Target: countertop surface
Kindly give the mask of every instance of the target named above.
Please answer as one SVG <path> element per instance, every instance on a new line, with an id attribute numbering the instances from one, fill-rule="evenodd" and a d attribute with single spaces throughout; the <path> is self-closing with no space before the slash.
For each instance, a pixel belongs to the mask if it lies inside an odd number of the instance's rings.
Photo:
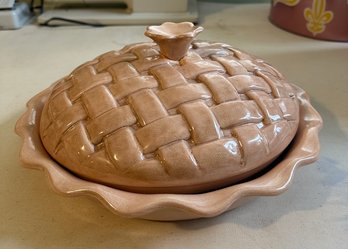
<path id="1" fill-rule="evenodd" d="M 126 44 L 148 40 L 143 34 L 145 26 L 92 28 L 88 27 L 66 27 L 52 28 L 29 25 L 17 31 L 0 31 L 0 182 L 0 248 L 87 248 L 275 248 L 348 248 L 348 43 L 319 41 L 291 34 L 275 27 L 267 20 L 269 4 L 239 5 L 200 3 L 200 24 L 206 29 L 198 38 L 224 42 L 263 58 L 282 72 L 290 81 L 304 88 L 311 97 L 312 103 L 323 117 L 324 125 L 320 135 L 322 150 L 318 161 L 297 170 L 291 186 L 284 194 L 274 197 L 260 197 L 239 208 L 214 218 L 175 222 L 159 222 L 124 218 L 114 215 L 95 200 L 85 197 L 65 197 L 55 194 L 49 186 L 45 175 L 40 171 L 30 170 L 22 167 L 18 156 L 22 140 L 14 133 L 15 122 L 24 111 L 26 102 L 34 95 L 84 62 L 110 50 L 118 50 Z"/>

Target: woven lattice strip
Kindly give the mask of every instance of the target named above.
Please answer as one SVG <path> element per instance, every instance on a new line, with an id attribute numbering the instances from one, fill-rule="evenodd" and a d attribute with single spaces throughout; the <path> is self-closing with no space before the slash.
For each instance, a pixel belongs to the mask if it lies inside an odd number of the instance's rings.
<path id="1" fill-rule="evenodd" d="M 181 105 L 179 109 L 180 113 L 184 116 L 189 125 L 191 131 L 191 135 L 192 139 L 195 144 L 200 144 L 208 142 L 214 140 L 216 140 L 222 137 L 222 132 L 218 123 L 213 114 L 203 101 L 198 101 L 200 102 L 195 102 Z"/>
<path id="2" fill-rule="evenodd" d="M 97 74 L 95 69 L 91 66 L 86 66 L 88 67 L 83 67 L 76 72 L 72 78 L 74 82 L 69 90 L 69 96 L 72 102 L 73 101 L 74 101 L 78 98 L 86 91 L 98 85 L 105 84 L 111 82 L 112 79 L 109 73 L 103 73 Z"/>
<path id="3" fill-rule="evenodd" d="M 165 117 L 168 115 L 166 110 L 163 105 L 160 101 L 155 93 L 149 89 L 145 89 L 137 92 L 131 95 L 130 96 L 128 101 L 130 105 L 136 114 L 139 123 L 142 126 L 152 123 L 152 122 Z M 143 104 L 146 103 L 146 105 Z"/>
<path id="4" fill-rule="evenodd" d="M 88 91 L 84 92 L 81 98 L 83 102 L 89 117 L 93 119 L 110 110 L 116 107 L 117 107 L 117 103 L 108 88 L 103 85 L 97 87 L 95 87 Z"/>
<path id="5" fill-rule="evenodd" d="M 114 108 L 107 112 L 99 116 L 98 119 L 94 119 L 89 121 L 86 126 L 92 143 L 96 144 L 100 143 L 103 138 L 107 135 L 113 132 L 122 127 L 130 126 L 136 123 L 136 118 L 128 105 L 123 106 Z"/>
<path id="6" fill-rule="evenodd" d="M 240 97 L 234 86 L 223 76 L 221 74 L 213 73 L 209 73 L 207 74 L 203 74 L 199 75 L 198 80 L 206 84 L 207 88 L 208 87 L 212 94 L 214 101 L 218 104 L 226 102 L 240 99 Z"/>
<path id="7" fill-rule="evenodd" d="M 159 66 L 152 68 L 150 72 L 155 76 L 159 83 L 162 89 L 165 89 L 174 86 L 178 85 L 187 84 L 187 82 L 184 76 L 169 64 L 164 64 Z"/>

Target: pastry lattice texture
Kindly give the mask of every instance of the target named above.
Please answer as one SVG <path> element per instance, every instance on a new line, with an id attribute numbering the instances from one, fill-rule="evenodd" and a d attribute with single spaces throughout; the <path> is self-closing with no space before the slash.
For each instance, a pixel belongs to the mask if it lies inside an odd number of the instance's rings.
<path id="1" fill-rule="evenodd" d="M 91 180 L 124 190 L 148 193 L 190 193 L 206 191 L 235 183 L 259 171 L 273 161 L 289 145 L 297 130 L 299 115 L 299 107 L 292 88 L 278 71 L 263 61 L 224 44 L 195 41 L 185 57 L 178 62 L 161 57 L 158 46 L 154 43 L 143 43 L 130 45 L 117 52 L 112 51 L 80 66 L 69 75 L 56 83 L 43 110 L 40 127 L 41 138 L 46 149 L 53 158 L 68 169 L 84 179 Z"/>

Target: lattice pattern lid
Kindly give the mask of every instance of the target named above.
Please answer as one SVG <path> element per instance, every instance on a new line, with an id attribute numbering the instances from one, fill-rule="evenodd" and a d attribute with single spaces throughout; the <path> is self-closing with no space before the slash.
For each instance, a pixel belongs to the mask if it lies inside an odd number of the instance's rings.
<path id="1" fill-rule="evenodd" d="M 149 27 L 145 33 L 156 43 L 141 43 L 128 45 L 121 50 L 108 52 L 80 66 L 69 75 L 56 83 L 42 113 L 40 128 L 41 139 L 48 153 L 59 163 L 82 178 L 129 191 L 148 193 L 194 193 L 207 191 L 233 184 L 254 174 L 268 165 L 283 152 L 296 134 L 299 118 L 299 107 L 292 88 L 278 71 L 263 61 L 225 44 L 192 40 L 203 29 L 190 23 L 164 23 L 163 25 Z"/>

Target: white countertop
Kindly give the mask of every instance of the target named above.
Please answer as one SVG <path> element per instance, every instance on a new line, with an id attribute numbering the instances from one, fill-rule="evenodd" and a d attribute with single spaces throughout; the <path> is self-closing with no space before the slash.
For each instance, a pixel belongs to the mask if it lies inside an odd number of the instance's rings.
<path id="1" fill-rule="evenodd" d="M 49 188 L 46 177 L 42 172 L 22 168 L 18 158 L 21 139 L 14 134 L 14 125 L 20 114 L 24 112 L 26 101 L 80 64 L 106 51 L 120 49 L 124 44 L 145 41 L 143 26 L 95 28 L 85 27 L 69 27 L 51 28 L 29 25 L 17 31 L 0 31 L 0 175 L 0 248 L 30 248 L 75 248 L 244 248 L 348 248 L 348 43 L 318 41 L 298 36 L 274 27 L 267 19 L 269 8 L 268 4 L 250 5 L 205 4 L 200 4 L 201 24 L 206 29 L 198 38 L 225 42 L 263 58 L 277 68 L 291 81 L 305 89 L 312 98 L 312 103 L 324 118 L 324 126 L 320 135 L 322 148 L 320 160 L 296 171 L 295 179 L 289 190 L 279 196 L 259 198 L 237 209 L 215 218 L 176 222 L 157 222 L 117 217 L 94 200 L 84 197 L 69 198 L 57 195 Z"/>

